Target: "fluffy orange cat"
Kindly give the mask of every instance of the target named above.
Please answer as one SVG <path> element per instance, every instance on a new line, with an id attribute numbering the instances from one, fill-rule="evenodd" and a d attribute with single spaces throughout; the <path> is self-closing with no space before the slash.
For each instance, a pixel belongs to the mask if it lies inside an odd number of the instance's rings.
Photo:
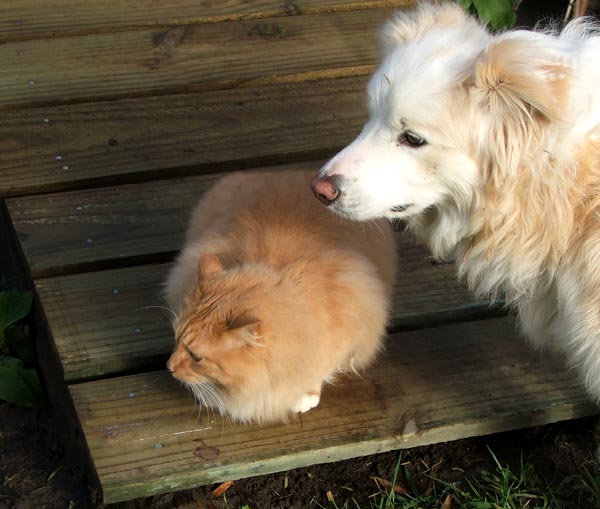
<path id="1" fill-rule="evenodd" d="M 212 407 L 236 420 L 262 422 L 287 419 L 290 413 L 305 412 L 318 405 L 322 384 L 333 380 L 336 373 L 365 368 L 380 350 L 386 324 L 395 273 L 396 257 L 393 233 L 387 221 L 356 223 L 334 215 L 315 200 L 309 190 L 313 172 L 281 171 L 276 173 L 238 173 L 223 178 L 202 199 L 193 213 L 185 245 L 166 282 L 167 299 L 176 316 L 173 326 L 177 343 L 167 365 L 172 375 L 190 388 L 202 405 Z"/>

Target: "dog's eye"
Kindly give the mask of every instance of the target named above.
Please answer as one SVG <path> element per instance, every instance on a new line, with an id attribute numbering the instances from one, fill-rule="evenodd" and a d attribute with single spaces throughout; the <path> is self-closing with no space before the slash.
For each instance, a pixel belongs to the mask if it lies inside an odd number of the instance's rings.
<path id="1" fill-rule="evenodd" d="M 426 140 L 422 138 L 416 134 L 410 131 L 406 131 L 401 133 L 397 141 L 401 144 L 416 148 L 427 144 Z"/>

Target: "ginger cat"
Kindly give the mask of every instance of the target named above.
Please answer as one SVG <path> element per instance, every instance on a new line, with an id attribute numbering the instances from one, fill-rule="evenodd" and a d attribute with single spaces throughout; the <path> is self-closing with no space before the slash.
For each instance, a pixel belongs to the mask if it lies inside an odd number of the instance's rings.
<path id="1" fill-rule="evenodd" d="M 311 171 L 280 171 L 275 173 L 251 172 L 232 174 L 219 181 L 201 200 L 191 218 L 185 245 L 166 281 L 166 297 L 176 316 L 173 325 L 176 342 L 167 366 L 172 375 L 190 388 L 202 405 L 212 407 L 235 420 L 245 422 L 285 421 L 291 413 L 304 412 L 318 405 L 323 383 L 331 382 L 337 373 L 365 368 L 380 351 L 387 321 L 396 267 L 396 255 L 393 231 L 387 221 L 356 223 L 334 215 L 314 199 L 310 191 Z"/>

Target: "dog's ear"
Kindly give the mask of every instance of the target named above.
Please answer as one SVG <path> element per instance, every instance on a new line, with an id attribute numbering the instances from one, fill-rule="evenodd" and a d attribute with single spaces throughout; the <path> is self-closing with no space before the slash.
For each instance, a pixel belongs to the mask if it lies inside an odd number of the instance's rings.
<path id="1" fill-rule="evenodd" d="M 482 135 L 493 142 L 482 143 L 481 146 L 488 147 L 487 166 L 493 179 L 515 175 L 528 148 L 539 142 L 540 135 L 546 128 L 563 120 L 568 116 L 569 86 L 571 71 L 560 48 L 560 42 L 553 38 L 529 32 L 513 32 L 497 38 L 488 45 L 475 62 L 474 73 L 471 85 L 476 100 L 489 117 L 490 123 Z"/>
<path id="2" fill-rule="evenodd" d="M 434 26 L 443 27 L 462 25 L 473 22 L 461 7 L 453 2 L 445 2 L 438 5 L 434 2 L 428 1 L 419 1 L 415 9 L 408 11 L 400 11 L 382 27 L 379 37 L 379 44 L 381 51 L 384 56 L 388 54 L 398 46 L 416 38 Z"/>
<path id="3" fill-rule="evenodd" d="M 481 106 L 499 120 L 529 122 L 542 119 L 559 120 L 564 117 L 568 106 L 568 97 L 570 70 L 563 55 L 556 47 L 556 41 L 550 38 L 531 33 L 524 32 L 513 36 L 501 36 L 489 44 L 476 61 L 474 70 L 473 85 L 477 100 Z"/>

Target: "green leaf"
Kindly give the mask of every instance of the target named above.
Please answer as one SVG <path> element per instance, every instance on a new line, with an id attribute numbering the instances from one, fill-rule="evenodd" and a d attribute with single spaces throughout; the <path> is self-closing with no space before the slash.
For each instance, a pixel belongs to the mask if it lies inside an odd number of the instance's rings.
<path id="1" fill-rule="evenodd" d="M 11 371 L 21 378 L 29 388 L 35 397 L 37 402 L 41 403 L 46 399 L 40 378 L 36 370 L 34 369 L 27 369 L 24 362 L 20 359 L 6 355 L 4 357 L 0 357 L 0 369 L 7 369 Z M 1 396 L 0 399 L 4 399 Z"/>
<path id="2" fill-rule="evenodd" d="M 21 377 L 26 383 L 31 391 L 34 395 L 36 399 L 36 402 L 40 403 L 45 400 L 45 394 L 38 374 L 35 369 L 25 369 L 19 372 Z"/>
<path id="3" fill-rule="evenodd" d="M 0 399 L 18 406 L 25 407 L 29 407 L 33 405 L 37 402 L 37 398 L 25 380 L 22 378 L 18 372 L 9 367 L 0 366 Z"/>
<path id="4" fill-rule="evenodd" d="M 0 353 L 9 354 L 11 353 L 6 343 L 5 334 L 6 329 L 19 320 L 27 316 L 31 308 L 33 297 L 32 292 L 21 292 L 14 290 L 10 291 L 0 292 Z"/>
<path id="5" fill-rule="evenodd" d="M 507 27 L 512 27 L 516 21 L 516 14 L 514 10 L 514 2 L 511 0 L 472 0 L 473 3 L 481 20 L 490 24 L 495 30 Z"/>
<path id="6" fill-rule="evenodd" d="M 15 371 L 19 371 L 25 368 L 25 364 L 21 360 L 14 357 L 8 356 L 2 356 L 0 359 L 0 367 L 4 367 Z"/>
<path id="7" fill-rule="evenodd" d="M 33 296 L 31 292 L 22 292 L 15 290 L 0 292 L 0 329 L 3 331 L 9 326 L 21 319 L 27 316 L 31 308 L 33 300 Z"/>
<path id="8" fill-rule="evenodd" d="M 22 326 L 10 326 L 5 332 L 5 341 L 10 355 L 20 359 L 30 366 L 36 364 L 35 351 L 33 342 L 33 338 L 24 330 Z"/>
<path id="9" fill-rule="evenodd" d="M 13 290 L 11 291 L 0 292 L 0 334 L 2 334 L 10 325 L 27 316 L 31 308 L 33 300 L 33 296 L 31 292 L 22 292 Z"/>

